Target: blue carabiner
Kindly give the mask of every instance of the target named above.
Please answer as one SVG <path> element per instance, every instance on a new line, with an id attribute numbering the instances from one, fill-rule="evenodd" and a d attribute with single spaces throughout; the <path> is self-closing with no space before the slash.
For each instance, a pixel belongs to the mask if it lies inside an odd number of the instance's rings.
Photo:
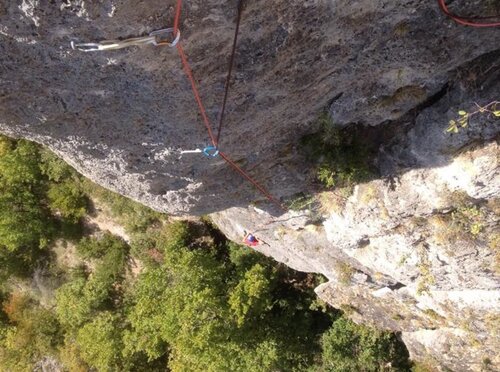
<path id="1" fill-rule="evenodd" d="M 203 151 L 204 155 L 208 157 L 217 157 L 219 154 L 219 150 L 214 146 L 207 146 Z"/>

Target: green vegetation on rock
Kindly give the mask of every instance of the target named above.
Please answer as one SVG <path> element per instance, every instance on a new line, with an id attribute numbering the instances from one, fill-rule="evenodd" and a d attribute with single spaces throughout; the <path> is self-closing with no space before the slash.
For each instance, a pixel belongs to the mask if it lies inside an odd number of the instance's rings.
<path id="1" fill-rule="evenodd" d="M 362 144 L 356 134 L 336 127 L 326 112 L 317 119 L 318 132 L 305 136 L 302 140 L 302 145 L 308 159 L 316 164 L 316 175 L 321 184 L 327 188 L 352 188 L 355 184 L 368 181 L 374 176 L 374 171 L 370 163 L 371 156 L 368 146 Z"/>

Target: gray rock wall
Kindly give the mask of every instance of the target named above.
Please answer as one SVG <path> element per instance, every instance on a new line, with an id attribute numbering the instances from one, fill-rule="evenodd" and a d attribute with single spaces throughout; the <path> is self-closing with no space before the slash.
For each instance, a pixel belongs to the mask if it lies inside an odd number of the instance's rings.
<path id="1" fill-rule="evenodd" d="M 76 1 L 2 0 L 0 10 L 1 39 L 0 130 L 11 135 L 27 137 L 51 147 L 84 174 L 107 187 L 171 214 L 208 213 L 261 200 L 262 196 L 237 175 L 221 159 L 211 160 L 195 155 L 180 156 L 179 151 L 203 147 L 209 142 L 175 49 L 167 47 L 148 47 L 96 53 L 83 53 L 69 49 L 70 41 L 88 42 L 137 36 L 173 25 L 174 1 L 160 5 L 153 1 Z M 261 0 L 247 3 L 244 12 L 234 80 L 221 147 L 277 196 L 289 195 L 304 188 L 304 166 L 295 152 L 298 138 L 311 130 L 311 120 L 328 104 L 337 123 L 343 125 L 353 122 L 375 125 L 401 116 L 439 91 L 456 67 L 498 47 L 498 30 L 474 30 L 456 26 L 441 15 L 435 3 L 409 1 L 307 1 Z M 182 40 L 198 82 L 210 119 L 216 120 L 223 92 L 224 78 L 234 25 L 235 3 L 193 0 L 185 2 L 181 24 Z"/>
<path id="2" fill-rule="evenodd" d="M 274 210 L 263 197 L 219 158 L 208 159 L 196 154 L 179 153 L 208 145 L 208 139 L 175 49 L 167 47 L 136 47 L 111 52 L 86 53 L 70 50 L 70 41 L 86 42 L 139 36 L 172 25 L 175 5 L 150 1 L 82 1 L 0 0 L 0 131 L 11 136 L 27 138 L 49 146 L 83 174 L 102 185 L 161 211 L 179 215 L 210 213 L 217 225 L 231 238 L 240 242 L 245 231 L 253 232 L 264 242 L 256 249 L 299 270 L 323 273 L 330 281 L 317 289 L 318 295 L 356 320 L 400 332 L 413 357 L 421 362 L 457 371 L 482 370 L 486 359 L 497 365 L 499 304 L 498 275 L 498 122 L 490 115 L 479 115 L 456 136 L 444 133 L 448 122 L 461 109 L 474 110 L 474 101 L 483 104 L 499 99 L 499 29 L 474 29 L 456 25 L 441 14 L 435 1 L 261 0 L 246 3 L 221 148 L 277 197 L 288 197 L 301 190 L 312 195 L 313 208 L 285 213 Z M 313 121 L 326 106 L 338 127 L 354 127 L 376 143 L 378 152 L 373 161 L 380 172 L 380 178 L 356 187 L 346 200 L 334 191 L 320 192 L 313 181 L 312 168 L 301 155 L 300 137 L 317 130 Z M 215 123 L 221 101 L 234 22 L 236 2 L 190 0 L 185 2 L 181 24 L 182 42 L 190 60 L 210 119 Z M 491 11 L 484 2 L 456 0 L 452 6 L 469 11 Z M 470 218 L 481 225 L 476 235 L 462 234 L 471 227 L 462 218 Z M 463 204 L 465 195 L 473 198 L 473 206 Z M 461 230 L 456 231 L 456 219 L 462 215 Z"/>

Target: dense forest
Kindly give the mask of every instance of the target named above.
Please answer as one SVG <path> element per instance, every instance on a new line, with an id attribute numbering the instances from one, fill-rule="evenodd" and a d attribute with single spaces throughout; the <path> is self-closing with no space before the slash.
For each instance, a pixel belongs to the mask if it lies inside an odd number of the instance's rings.
<path id="1" fill-rule="evenodd" d="M 206 218 L 184 222 L 163 215 L 91 183 L 50 152 L 33 143 L 0 137 L 0 365 L 2 371 L 57 370 L 80 371 L 409 371 L 412 367 L 405 348 L 395 335 L 352 323 L 343 314 L 318 300 L 312 289 L 323 280 L 319 276 L 294 271 L 250 249 L 228 241 Z M 86 219 L 97 212 L 96 203 L 105 207 L 110 217 L 125 228 L 129 240 L 89 227 Z"/>

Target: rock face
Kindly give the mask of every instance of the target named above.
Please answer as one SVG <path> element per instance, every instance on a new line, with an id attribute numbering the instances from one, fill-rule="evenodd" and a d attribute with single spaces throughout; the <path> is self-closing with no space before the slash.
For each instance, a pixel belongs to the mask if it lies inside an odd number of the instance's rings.
<path id="1" fill-rule="evenodd" d="M 177 54 L 174 48 L 146 46 L 115 51 L 87 53 L 71 50 L 70 41 L 89 42 L 147 35 L 150 31 L 172 26 L 175 3 L 103 0 L 98 2 L 72 1 L 0 0 L 0 132 L 30 139 L 49 146 L 88 178 L 156 209 L 178 215 L 211 213 L 214 220 L 230 238 L 239 241 L 245 231 L 253 231 L 264 242 L 257 249 L 295 268 L 324 274 L 330 281 L 318 288 L 318 294 L 332 305 L 343 309 L 354 319 L 401 332 L 414 359 L 459 371 L 478 370 L 497 364 L 500 297 L 498 275 L 498 198 L 500 191 L 498 168 L 498 119 L 481 112 L 456 134 L 444 133 L 450 119 L 455 119 L 459 110 L 475 111 L 474 102 L 483 104 L 500 99 L 500 30 L 464 28 L 443 17 L 436 2 L 374 0 L 246 1 L 221 148 L 277 197 L 288 197 L 300 191 L 312 194 L 314 208 L 283 214 L 265 203 L 265 199 L 223 161 L 179 152 L 208 146 L 208 138 Z M 380 178 L 355 187 L 353 195 L 339 198 L 335 191 L 319 193 L 311 183 L 311 167 L 300 153 L 299 138 L 318 129 L 313 120 L 326 106 L 338 127 L 359 129 L 377 145 L 378 153 L 373 160 L 380 173 Z M 217 121 L 234 25 L 236 2 L 185 0 L 181 25 L 183 46 L 189 58 L 211 121 Z M 458 0 L 452 6 L 490 11 L 483 2 Z"/>
<path id="2" fill-rule="evenodd" d="M 384 177 L 356 186 L 352 195 L 345 200 L 330 192 L 316 194 L 311 208 L 273 218 L 258 208 L 232 208 L 214 215 L 214 220 L 229 237 L 240 241 L 245 231 L 252 231 L 264 242 L 257 249 L 299 270 L 323 273 L 330 281 L 317 288 L 318 295 L 328 303 L 345 311 L 353 320 L 400 332 L 413 358 L 430 367 L 442 370 L 469 371 L 495 370 L 500 364 L 498 357 L 500 313 L 499 201 L 500 185 L 498 130 L 498 121 L 493 119 L 471 120 L 469 128 L 454 135 L 446 134 L 447 117 L 454 117 L 463 105 L 464 91 L 458 86 L 429 108 L 422 110 L 388 146 L 381 147 L 377 161 Z M 498 72 L 482 85 L 485 96 L 498 95 Z"/>

